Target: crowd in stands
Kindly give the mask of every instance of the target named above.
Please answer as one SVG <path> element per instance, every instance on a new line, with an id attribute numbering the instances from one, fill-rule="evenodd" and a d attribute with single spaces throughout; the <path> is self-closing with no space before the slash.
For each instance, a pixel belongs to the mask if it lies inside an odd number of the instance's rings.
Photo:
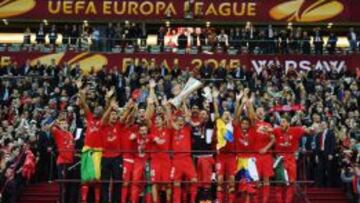
<path id="1" fill-rule="evenodd" d="M 38 64 L 34 66 L 14 62 L 0 68 L 1 83 L 0 88 L 0 178 L 2 198 L 11 203 L 15 202 L 22 188 L 31 181 L 43 181 L 60 178 L 55 172 L 55 157 L 62 153 L 58 148 L 53 132 L 46 128 L 49 118 L 61 117 L 73 136 L 75 150 L 78 155 L 84 144 L 84 133 L 88 127 L 86 123 L 87 117 L 86 111 L 81 107 L 78 94 L 82 87 L 86 89 L 86 102 L 92 112 L 100 106 L 105 108 L 107 91 L 114 89 L 117 107 L 129 108 L 129 103 L 135 91 L 139 95 L 134 105 L 140 109 L 155 105 L 158 115 L 165 110 L 163 100 L 173 98 L 191 76 L 204 82 L 204 86 L 183 101 L 194 115 L 201 112 L 212 115 L 215 111 L 211 104 L 217 101 L 220 114 L 228 111 L 234 119 L 237 103 L 237 95 L 247 89 L 251 103 L 256 109 L 264 108 L 265 112 L 264 119 L 274 127 L 279 126 L 283 117 L 289 120 L 290 126 L 317 126 L 315 131 L 311 131 L 311 136 L 304 136 L 300 138 L 296 155 L 298 174 L 298 180 L 307 180 L 314 181 L 313 185 L 324 187 L 342 186 L 342 179 L 354 199 L 358 197 L 352 184 L 360 178 L 359 157 L 360 144 L 359 113 L 359 79 L 352 73 L 345 69 L 339 70 L 332 68 L 328 73 L 324 70 L 299 70 L 285 68 L 275 63 L 259 73 L 249 70 L 245 66 L 229 70 L 224 67 L 209 67 L 206 62 L 199 70 L 185 70 L 180 67 L 165 68 L 157 64 L 150 69 L 142 64 L 131 63 L 122 70 L 104 69 L 84 75 L 78 66 L 71 67 L 67 64 Z M 257 32 L 255 36 L 267 38 L 278 34 L 289 37 L 307 37 L 300 29 L 295 35 L 281 33 Z M 71 183 L 65 188 L 70 188 L 72 200 L 68 199 L 64 202 L 77 202 L 80 189 L 80 183 Z M 68 170 L 66 178 L 80 179 L 79 165 Z M 205 96 L 203 91 L 206 86 L 218 92 L 211 103 Z M 192 150 L 210 150 L 206 146 L 202 148 L 194 140 L 205 140 L 204 136 L 198 139 L 193 133 Z M 289 43 L 279 47 L 295 50 L 302 50 L 302 45 Z M 228 37 L 229 43 L 239 34 L 239 29 L 234 29 Z M 155 94 L 159 104 L 149 103 L 151 94 Z M 262 50 L 270 50 L 271 44 L 265 44 Z M 78 26 L 73 26 L 71 30 L 79 34 Z M 70 37 L 62 43 L 75 43 Z M 79 161 L 79 157 L 75 156 L 71 166 Z M 191 157 L 195 160 L 198 154 L 191 152 Z M 113 31 L 108 35 L 117 36 L 119 32 Z M 77 85 L 80 77 L 84 85 Z M 210 153 L 210 156 L 216 158 L 216 153 Z M 38 33 L 37 42 L 42 42 Z M 69 37 L 76 35 L 69 31 Z M 157 83 L 149 85 L 153 79 Z M 211 193 L 212 198 L 216 198 L 215 193 Z M 245 33 L 240 29 L 241 37 Z M 235 43 L 234 46 L 242 46 Z"/>
<path id="2" fill-rule="evenodd" d="M 55 44 L 60 34 L 62 35 L 62 40 L 61 44 L 81 48 L 90 48 L 95 51 L 111 51 L 116 47 L 124 49 L 127 47 L 132 47 L 137 51 L 142 47 L 146 47 L 146 39 L 148 35 L 157 35 L 157 45 L 161 47 L 161 51 L 169 51 L 180 50 L 191 49 L 199 51 L 225 52 L 230 51 L 237 53 L 273 54 L 277 53 L 286 54 L 330 54 L 354 52 L 359 51 L 359 43 L 360 39 L 358 31 L 351 27 L 346 35 L 349 44 L 347 48 L 338 46 L 338 34 L 332 29 L 318 27 L 314 28 L 298 27 L 294 26 L 288 27 L 277 27 L 270 25 L 266 27 L 258 27 L 251 24 L 230 28 L 202 27 L 169 27 L 161 26 L 157 33 L 151 33 L 147 29 L 145 25 L 130 23 L 123 24 L 119 23 L 110 23 L 106 26 L 89 26 L 84 24 L 76 25 L 65 25 L 60 28 L 53 25 L 46 27 L 41 23 L 38 29 L 31 32 L 28 27 L 24 34 L 24 44 L 30 44 L 30 35 L 35 32 L 36 36 L 36 43 L 43 44 L 47 37 L 50 44 Z"/>

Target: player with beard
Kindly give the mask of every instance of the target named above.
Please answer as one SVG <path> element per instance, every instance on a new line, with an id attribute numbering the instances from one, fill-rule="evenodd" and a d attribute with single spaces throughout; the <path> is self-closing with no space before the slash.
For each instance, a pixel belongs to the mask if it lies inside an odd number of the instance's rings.
<path id="1" fill-rule="evenodd" d="M 217 200 L 219 203 L 226 202 L 233 203 L 235 200 L 235 185 L 236 163 L 235 142 L 228 141 L 225 146 L 218 150 L 216 157 L 216 164 L 217 186 Z M 218 89 L 213 89 L 213 102 L 215 117 L 215 122 L 218 122 L 218 119 L 220 119 L 226 124 L 236 125 L 236 120 L 234 121 L 229 111 L 224 111 L 220 117 L 218 101 L 220 96 Z M 224 184 L 225 178 L 228 184 Z M 225 193 L 225 198 L 224 199 L 224 194 Z M 219 140 L 216 141 L 219 142 Z"/>
<path id="2" fill-rule="evenodd" d="M 80 107 L 84 110 L 86 117 L 86 128 L 84 144 L 82 151 L 86 151 L 88 149 L 93 149 L 98 150 L 93 153 L 102 153 L 102 138 L 101 133 L 102 123 L 103 107 L 99 106 L 96 106 L 93 113 L 90 110 L 89 106 L 87 105 L 86 98 L 87 88 L 81 90 L 82 84 L 81 80 L 76 82 L 79 93 L 79 103 Z M 82 185 L 81 192 L 81 202 L 87 202 L 87 197 L 90 183 L 86 183 Z M 100 186 L 95 183 L 95 201 L 96 203 L 100 202 Z M 114 93 L 114 89 L 110 90 L 112 91 L 108 91 L 105 97 L 106 101 L 109 101 L 109 99 L 112 95 Z M 100 171 L 100 167 L 94 170 Z"/>
<path id="3" fill-rule="evenodd" d="M 211 180 L 213 172 L 214 162 L 213 153 L 211 152 L 212 148 L 212 138 L 213 134 L 214 124 L 206 110 L 199 110 L 199 107 L 197 105 L 193 105 L 190 112 L 186 112 L 191 118 L 190 123 L 192 130 L 192 150 L 194 150 L 193 155 L 195 161 L 198 178 L 198 180 L 203 183 L 199 185 L 200 189 L 199 196 L 201 200 L 212 200 L 210 188 L 211 190 Z"/>
<path id="4" fill-rule="evenodd" d="M 103 144 L 103 156 L 101 162 L 101 177 L 104 182 L 102 184 L 102 202 L 113 202 L 119 202 L 120 184 L 116 182 L 113 185 L 112 196 L 110 201 L 109 200 L 109 187 L 110 185 L 108 181 L 112 180 L 117 181 L 121 180 L 122 163 L 121 154 L 121 132 L 124 131 L 124 122 L 131 109 L 132 101 L 129 102 L 125 111 L 122 116 L 118 120 L 117 109 L 118 111 L 117 101 L 113 98 L 108 108 L 105 112 L 102 120 Z"/>
<path id="5" fill-rule="evenodd" d="M 173 157 L 173 167 L 171 172 L 171 176 L 174 180 L 173 195 L 173 203 L 180 203 L 186 201 L 181 198 L 182 191 L 181 190 L 181 182 L 184 178 L 191 181 L 190 189 L 190 199 L 191 203 L 195 203 L 197 192 L 197 177 L 195 167 L 192 160 L 191 155 L 191 134 L 192 136 L 191 127 L 186 123 L 190 121 L 190 117 L 185 118 L 184 113 L 177 113 L 176 115 L 170 116 L 170 120 L 173 131 L 172 143 Z M 167 112 L 171 112 L 169 104 Z M 183 104 L 183 108 L 186 109 L 186 104 Z M 189 110 L 184 110 L 185 113 Z M 172 118 L 175 117 L 175 120 Z"/>
<path id="6" fill-rule="evenodd" d="M 254 126 L 257 140 L 256 151 L 258 151 L 258 156 L 256 157 L 257 161 L 257 166 L 259 177 L 263 180 L 262 187 L 262 202 L 265 203 L 269 202 L 270 186 L 270 177 L 274 176 L 273 165 L 273 160 L 272 153 L 268 151 L 271 149 L 275 142 L 275 137 L 271 132 L 267 132 L 265 129 L 272 127 L 270 123 L 264 121 L 265 117 L 265 112 L 263 107 L 258 107 L 255 113 L 252 103 L 250 103 L 248 109 L 249 113 L 249 117 Z M 260 183 L 259 186 L 260 188 Z"/>
<path id="7" fill-rule="evenodd" d="M 132 174 L 131 195 L 130 199 L 131 203 L 138 203 L 139 201 L 140 194 L 144 187 L 143 181 L 145 180 L 145 176 L 146 162 L 149 160 L 150 156 L 146 151 L 149 151 L 150 147 L 150 139 L 148 127 L 146 124 L 139 124 L 138 126 L 138 130 L 135 135 L 133 132 L 130 137 L 131 140 L 135 140 L 136 144 L 137 151 L 134 156 L 134 164 Z M 148 202 L 148 200 L 145 201 Z"/>
<path id="8" fill-rule="evenodd" d="M 288 182 L 287 182 L 285 203 L 292 203 L 294 195 L 294 184 L 297 179 L 297 166 L 296 161 L 295 154 L 299 148 L 300 137 L 304 135 L 311 135 L 315 128 L 316 130 L 316 124 L 309 128 L 297 126 L 290 126 L 289 121 L 286 117 L 281 119 L 280 127 L 278 127 L 273 130 L 273 135 L 274 133 L 276 139 L 275 146 L 276 155 L 278 158 L 282 158 L 283 164 L 286 171 L 288 175 Z M 278 187 L 276 189 L 276 195 L 277 202 L 284 202 L 283 194 L 282 188 Z"/>
<path id="9" fill-rule="evenodd" d="M 249 91 L 248 89 L 245 89 L 244 94 L 242 91 L 237 98 L 237 106 L 240 108 L 236 108 L 236 117 L 241 119 L 239 123 L 234 126 L 234 134 L 237 154 L 237 162 L 246 162 L 250 159 L 256 160 L 256 141 L 257 143 L 255 129 L 248 117 L 241 117 L 244 107 L 247 107 L 252 100 L 249 100 L 247 95 Z M 256 187 L 254 180 L 250 179 L 255 177 L 250 177 L 240 176 L 239 191 L 244 194 L 242 202 L 249 203 L 252 195 L 254 199 L 253 202 L 256 202 L 257 197 L 254 195 L 256 192 L 255 186 Z M 251 168 L 247 167 L 248 172 L 253 174 L 257 174 L 257 172 L 256 165 L 255 168 Z M 241 104 L 238 103 L 241 99 Z M 251 170 L 256 170 L 256 171 L 249 171 Z"/>
<path id="10" fill-rule="evenodd" d="M 69 126 L 66 120 L 65 116 L 61 118 L 48 125 L 49 130 L 50 129 L 55 141 L 56 146 L 58 150 L 58 156 L 56 162 L 58 171 L 58 175 L 59 179 L 63 179 L 66 180 L 70 175 L 68 170 L 69 166 L 73 163 L 75 150 L 74 147 L 74 139 L 72 134 L 69 130 Z M 72 202 L 76 202 L 76 200 L 72 198 L 73 191 L 71 191 L 71 187 L 68 186 L 72 185 L 67 183 L 65 184 L 61 184 L 60 190 L 61 198 L 61 203 Z"/>

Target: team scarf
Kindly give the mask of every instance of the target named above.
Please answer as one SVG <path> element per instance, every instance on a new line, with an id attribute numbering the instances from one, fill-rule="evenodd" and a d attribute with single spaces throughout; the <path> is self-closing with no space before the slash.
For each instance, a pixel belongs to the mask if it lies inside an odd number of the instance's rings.
<path id="1" fill-rule="evenodd" d="M 102 151 L 98 149 L 85 146 L 82 150 L 81 161 L 81 181 L 84 182 L 88 182 L 100 180 L 101 176 L 101 167 Z"/>
<path id="2" fill-rule="evenodd" d="M 296 104 L 292 105 L 279 105 L 273 106 L 270 110 L 270 112 L 287 112 L 298 111 L 302 111 L 304 110 L 304 106 L 303 106 L 299 104 Z"/>
<path id="3" fill-rule="evenodd" d="M 234 131 L 232 123 L 230 121 L 227 125 L 223 120 L 224 119 L 218 119 L 216 120 L 217 138 L 217 144 L 216 146 L 217 150 L 218 150 L 224 147 L 224 145 L 225 147 L 227 142 L 233 142 L 234 140 L 233 133 Z"/>

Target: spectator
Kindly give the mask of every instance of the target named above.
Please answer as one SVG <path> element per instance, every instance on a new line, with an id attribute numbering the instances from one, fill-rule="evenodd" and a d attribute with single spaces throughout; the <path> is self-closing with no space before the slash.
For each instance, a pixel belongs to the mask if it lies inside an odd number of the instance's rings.
<path id="1" fill-rule="evenodd" d="M 317 187 L 333 187 L 335 179 L 330 177 L 335 177 L 335 167 L 334 163 L 335 157 L 335 148 L 336 142 L 334 132 L 328 128 L 328 125 L 326 121 L 321 122 L 321 131 L 317 138 L 316 142 L 317 149 L 316 158 L 316 172 L 315 179 Z"/>
<path id="2" fill-rule="evenodd" d="M 58 37 L 56 26 L 57 25 L 53 25 L 52 24 L 51 29 L 49 33 L 49 35 L 48 38 L 49 36 L 49 41 L 51 45 L 55 45 Z"/>
<path id="3" fill-rule="evenodd" d="M 115 42 L 115 33 L 116 35 L 115 28 L 112 26 L 114 25 L 110 22 L 107 27 L 105 32 L 106 48 L 107 51 L 111 51 L 114 46 Z"/>
<path id="4" fill-rule="evenodd" d="M 321 33 L 320 28 L 316 28 L 314 32 L 313 41 L 314 48 L 315 50 L 315 54 L 322 54 L 323 52 L 323 42 L 324 44 L 323 38 Z"/>
<path id="5" fill-rule="evenodd" d="M 24 35 L 23 44 L 27 45 L 31 44 L 31 31 L 29 27 L 28 26 L 25 30 Z"/>
<path id="6" fill-rule="evenodd" d="M 265 50 L 266 50 L 265 53 L 272 53 L 276 50 L 274 50 L 275 46 L 275 41 L 276 35 L 275 31 L 272 26 L 273 25 L 269 24 L 266 30 L 266 37 L 267 43 L 266 41 L 267 46 Z"/>
<path id="7" fill-rule="evenodd" d="M 72 28 L 70 32 L 70 45 L 75 46 L 77 45 L 80 34 L 78 28 L 77 29 L 77 25 L 74 24 L 73 26 L 72 24 Z"/>
<path id="8" fill-rule="evenodd" d="M 229 38 L 227 34 L 226 34 L 224 29 L 221 29 L 221 31 L 219 35 L 217 37 L 218 46 L 224 47 L 223 48 L 225 51 L 229 45 Z"/>
<path id="9" fill-rule="evenodd" d="M 329 36 L 329 38 L 327 44 L 327 49 L 329 53 L 330 54 L 334 54 L 337 44 L 337 40 L 338 40 L 336 35 L 332 32 L 331 32 Z"/>
<path id="10" fill-rule="evenodd" d="M 123 42 L 122 43 L 123 37 L 123 27 L 122 27 L 120 22 L 119 21 L 116 25 L 115 30 L 115 45 L 119 45 L 122 46 Z"/>
<path id="11" fill-rule="evenodd" d="M 303 54 L 310 54 L 311 52 L 310 37 L 308 34 L 308 32 L 304 31 L 303 34 L 301 43 L 302 51 Z"/>
<path id="12" fill-rule="evenodd" d="M 177 41 L 179 51 L 180 50 L 185 50 L 187 48 L 187 44 L 188 40 L 186 34 L 185 36 L 185 31 L 181 31 L 180 36 L 179 34 Z"/>
<path id="13" fill-rule="evenodd" d="M 66 25 L 65 23 L 64 28 L 62 32 L 62 44 L 64 45 L 68 45 L 70 41 L 70 30 L 67 24 Z"/>
<path id="14" fill-rule="evenodd" d="M 45 39 L 46 33 L 44 29 L 44 25 L 41 23 L 39 27 L 39 29 L 36 34 L 36 42 L 39 44 L 45 44 Z"/>
<path id="15" fill-rule="evenodd" d="M 161 48 L 162 51 L 165 43 L 164 40 L 166 32 L 166 31 L 165 27 L 161 26 L 159 29 L 158 33 L 157 34 L 157 39 L 158 43 L 157 43 Z"/>
<path id="16" fill-rule="evenodd" d="M 93 51 L 99 51 L 100 49 L 100 32 L 97 27 L 93 27 L 92 30 L 91 39 L 92 43 L 92 47 Z"/>
<path id="17" fill-rule="evenodd" d="M 355 52 L 357 49 L 357 45 L 359 40 L 356 32 L 355 32 L 353 27 L 352 26 L 349 30 L 349 32 L 347 36 L 348 41 L 350 46 L 350 50 L 353 52 Z"/>

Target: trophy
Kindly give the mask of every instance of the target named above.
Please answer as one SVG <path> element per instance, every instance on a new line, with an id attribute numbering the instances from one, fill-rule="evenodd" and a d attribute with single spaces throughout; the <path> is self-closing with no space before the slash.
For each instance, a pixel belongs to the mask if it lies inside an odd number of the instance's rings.
<path id="1" fill-rule="evenodd" d="M 174 98 L 169 101 L 174 107 L 178 108 L 181 106 L 182 100 L 188 96 L 193 92 L 197 90 L 198 88 L 202 86 L 202 84 L 200 81 L 193 78 L 190 78 L 185 85 L 185 86 L 181 92 Z"/>

